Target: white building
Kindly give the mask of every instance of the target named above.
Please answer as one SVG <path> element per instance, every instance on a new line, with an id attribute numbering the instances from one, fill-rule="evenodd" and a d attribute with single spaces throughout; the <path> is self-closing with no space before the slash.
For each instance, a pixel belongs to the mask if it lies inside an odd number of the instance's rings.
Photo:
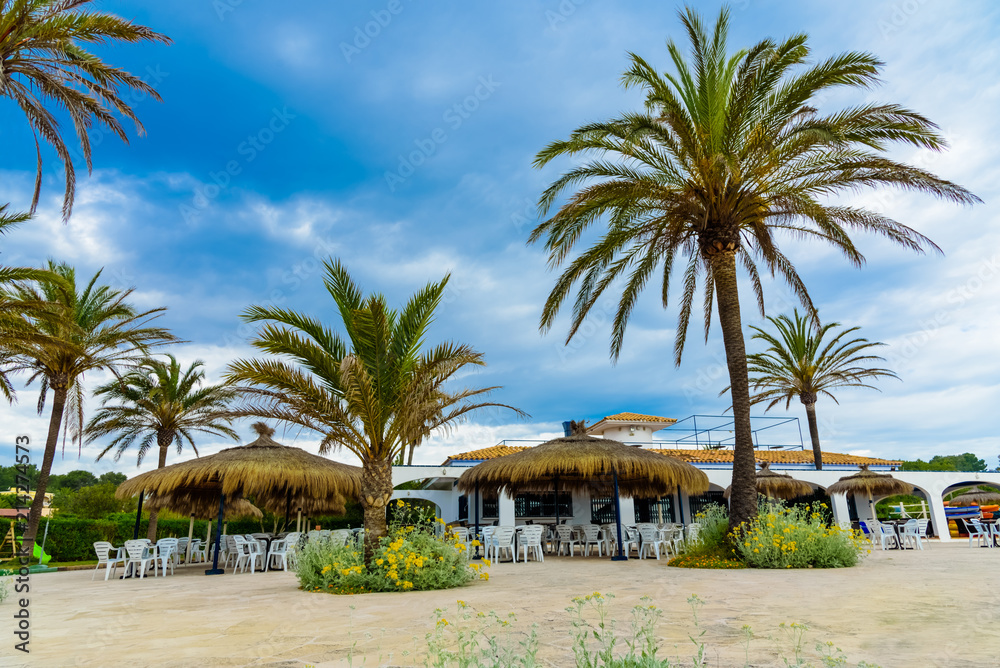
<path id="1" fill-rule="evenodd" d="M 712 440 L 711 430 L 694 429 L 692 434 L 670 442 L 654 440 L 654 433 L 677 424 L 675 419 L 631 413 L 620 413 L 605 417 L 586 430 L 590 435 L 613 439 L 682 459 L 704 471 L 710 480 L 710 490 L 705 494 L 696 496 L 678 495 L 661 499 L 621 499 L 622 522 L 628 524 L 638 521 L 668 521 L 688 523 L 701 506 L 711 502 L 724 503 L 722 493 L 731 484 L 733 451 L 722 439 Z M 825 498 L 825 489 L 843 477 L 853 474 L 865 463 L 872 471 L 889 472 L 895 477 L 914 486 L 917 494 L 926 498 L 933 534 L 943 540 L 951 540 L 942 498 L 956 488 L 974 484 L 1000 487 L 1000 473 L 929 472 L 899 471 L 900 461 L 823 451 L 823 470 L 815 470 L 812 450 L 802 449 L 801 444 L 792 449 L 786 446 L 760 445 L 756 451 L 757 462 L 770 462 L 771 470 L 788 474 L 811 485 L 819 498 Z M 468 499 L 456 489 L 457 479 L 467 470 L 484 461 L 523 450 L 532 445 L 509 445 L 503 443 L 450 456 L 441 466 L 398 466 L 393 469 L 393 486 L 416 480 L 429 480 L 423 489 L 415 490 L 396 490 L 393 498 L 421 498 L 432 502 L 438 507 L 439 515 L 445 522 L 475 522 L 475 499 Z M 514 526 L 515 522 L 552 520 L 555 514 L 554 493 L 479 500 L 480 522 Z M 591 499 L 585 494 L 562 492 L 560 500 L 560 516 L 575 524 L 610 521 L 611 499 Z M 829 498 L 836 522 L 872 518 L 874 509 L 865 499 L 851 500 L 843 494 Z"/>

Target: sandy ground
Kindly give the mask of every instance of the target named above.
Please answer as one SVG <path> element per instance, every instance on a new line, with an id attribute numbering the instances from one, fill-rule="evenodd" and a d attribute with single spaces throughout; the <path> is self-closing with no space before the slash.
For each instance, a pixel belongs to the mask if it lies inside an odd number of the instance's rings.
<path id="1" fill-rule="evenodd" d="M 749 645 L 752 666 L 784 665 L 782 655 L 791 657 L 791 643 L 780 638 L 779 623 L 801 622 L 809 626 L 805 644 L 815 664 L 820 665 L 813 648 L 817 642 L 834 641 L 854 665 L 863 660 L 886 667 L 961 666 L 1000 666 L 1000 549 L 969 548 L 967 541 L 932 545 L 923 552 L 874 551 L 858 568 L 833 570 L 727 571 L 676 569 L 654 560 L 614 563 L 601 558 L 549 558 L 543 563 L 493 565 L 490 581 L 446 591 L 338 596 L 300 592 L 292 574 L 280 573 L 204 576 L 202 566 L 180 567 L 172 577 L 105 581 L 80 571 L 33 576 L 30 585 L 31 655 L 12 651 L 11 616 L 18 604 L 10 599 L 3 604 L 0 666 L 270 666 L 291 667 L 347 665 L 348 649 L 357 642 L 353 665 L 373 665 L 412 665 L 419 662 L 414 641 L 433 629 L 435 608 L 446 608 L 452 621 L 458 598 L 480 611 L 515 612 L 518 629 L 538 623 L 540 642 L 539 660 L 554 666 L 572 666 L 570 617 L 565 611 L 572 597 L 598 591 L 616 594 L 610 605 L 621 630 L 627 629 L 630 609 L 646 594 L 665 612 L 658 628 L 665 656 L 690 660 L 693 646 L 687 636 L 703 630 L 710 666 L 744 666 L 740 627 L 750 624 L 758 638 Z M 695 629 L 687 599 L 693 593 L 706 601 Z"/>

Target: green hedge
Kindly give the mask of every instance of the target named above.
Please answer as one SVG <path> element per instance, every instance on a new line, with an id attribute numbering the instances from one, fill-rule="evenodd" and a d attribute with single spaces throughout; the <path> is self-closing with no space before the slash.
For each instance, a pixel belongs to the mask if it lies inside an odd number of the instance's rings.
<path id="1" fill-rule="evenodd" d="M 96 559 L 92 544 L 98 541 L 109 541 L 118 546 L 133 538 L 135 514 L 119 513 L 100 520 L 84 519 L 68 516 L 55 516 L 43 519 L 39 526 L 38 541 L 42 541 L 47 519 L 50 524 L 44 550 L 57 562 Z M 351 512 L 356 504 L 349 504 L 347 516 L 339 517 L 310 518 L 311 528 L 317 524 L 326 529 L 357 527 L 363 523 L 359 507 L 356 513 Z M 187 537 L 189 528 L 189 519 L 165 519 L 161 517 L 157 523 L 157 538 L 170 537 Z M 250 518 L 228 521 L 227 532 L 233 535 L 262 532 L 262 521 Z M 208 520 L 195 520 L 194 536 L 204 539 L 208 530 Z M 145 513 L 140 522 L 138 537 L 145 538 L 148 527 L 148 517 Z M 12 521 L 0 522 L 0 529 L 6 534 Z M 267 532 L 272 525 L 264 517 L 263 528 Z M 17 528 L 17 534 L 21 536 L 22 528 Z M 294 529 L 294 515 L 291 522 Z"/>

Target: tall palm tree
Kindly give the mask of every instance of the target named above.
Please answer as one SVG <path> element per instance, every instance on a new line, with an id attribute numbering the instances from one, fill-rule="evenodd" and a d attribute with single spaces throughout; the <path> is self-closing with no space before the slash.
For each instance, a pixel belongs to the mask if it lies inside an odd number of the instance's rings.
<path id="1" fill-rule="evenodd" d="M 52 108 L 69 113 L 89 172 L 92 168 L 89 130 L 96 125 L 105 128 L 127 143 L 128 137 L 117 115 L 133 121 L 140 135 L 145 131 L 123 93 L 160 98 L 152 86 L 137 76 L 107 63 L 87 50 L 84 46 L 144 42 L 171 43 L 168 37 L 114 15 L 85 9 L 95 0 L 0 0 L 0 96 L 13 100 L 22 111 L 35 136 L 36 150 L 36 178 L 31 207 L 33 212 L 39 199 L 42 171 L 42 158 L 38 138 L 54 148 L 65 170 L 64 221 L 71 214 L 75 191 L 75 173 L 72 157 Z"/>
<path id="2" fill-rule="evenodd" d="M 21 281 L 40 280 L 48 279 L 58 281 L 58 277 L 44 270 L 27 268 L 0 266 L 0 393 L 9 403 L 13 403 L 16 393 L 8 374 L 14 363 L 13 354 L 5 344 L 9 341 L 32 336 L 32 329 L 27 319 L 31 314 L 44 315 L 44 310 L 39 308 L 41 304 L 33 304 L 9 297 L 8 288 Z M 8 211 L 9 205 L 0 203 L 0 235 L 5 234 L 18 225 L 28 221 L 31 217 L 29 213 Z"/>
<path id="3" fill-rule="evenodd" d="M 445 385 L 470 366 L 485 366 L 482 354 L 463 344 L 444 343 L 422 351 L 424 340 L 449 278 L 429 284 L 412 296 L 400 311 L 389 308 L 383 294 L 364 296 L 339 260 L 325 261 L 325 285 L 336 306 L 345 338 L 309 315 L 273 307 L 252 306 L 242 317 L 249 322 L 266 322 L 252 344 L 261 351 L 280 358 L 239 360 L 230 365 L 228 378 L 249 385 L 247 401 L 235 413 L 281 420 L 322 434 L 320 453 L 343 447 L 357 456 L 363 467 L 361 496 L 368 560 L 386 532 L 386 505 L 393 492 L 391 464 L 410 442 L 417 440 L 427 431 L 451 424 L 484 407 L 511 407 L 477 400 L 497 387 L 450 390 Z"/>
<path id="4" fill-rule="evenodd" d="M 764 352 L 751 354 L 747 357 L 751 388 L 754 393 L 751 397 L 751 404 L 769 402 L 765 411 L 784 401 L 787 411 L 793 398 L 798 398 L 806 409 L 816 470 L 822 470 L 822 455 L 815 405 L 819 395 L 825 395 L 839 403 L 831 391 L 837 388 L 858 387 L 874 389 L 867 381 L 884 377 L 899 378 L 892 370 L 866 366 L 885 359 L 870 353 L 871 349 L 885 345 L 862 338 L 844 339 L 861 328 L 853 327 L 834 332 L 842 325 L 836 322 L 820 325 L 817 318 L 804 317 L 795 309 L 792 319 L 785 315 L 767 318 L 777 331 L 776 335 L 755 326 L 750 326 L 755 333 L 752 338 L 761 340 L 769 346 Z M 834 335 L 827 341 L 822 340 L 828 333 Z"/>
<path id="5" fill-rule="evenodd" d="M 24 540 L 29 549 L 35 538 L 42 509 L 42 503 L 57 445 L 68 397 L 87 372 L 104 370 L 120 378 L 123 371 L 133 367 L 154 347 L 175 340 L 165 329 L 151 326 L 150 322 L 165 310 L 160 308 L 140 312 L 128 302 L 132 289 L 120 291 L 97 283 L 101 273 L 97 272 L 81 290 L 76 281 L 75 270 L 68 264 L 49 261 L 47 269 L 53 277 L 17 285 L 8 297 L 38 306 L 38 312 L 30 317 L 31 336 L 15 336 L 5 340 L 4 347 L 13 358 L 12 371 L 28 371 L 31 375 L 28 382 L 40 379 L 39 414 L 43 412 L 48 392 L 52 390 L 52 405 L 44 453 L 35 495 Z"/>
<path id="6" fill-rule="evenodd" d="M 575 334 L 602 293 L 619 280 L 624 284 L 612 326 L 611 357 L 617 360 L 629 318 L 643 288 L 651 279 L 661 283 L 658 292 L 666 308 L 671 277 L 680 271 L 681 296 L 673 359 L 679 364 L 699 284 L 703 295 L 706 339 L 715 306 L 721 326 L 732 392 L 735 432 L 731 517 L 734 528 L 756 513 L 755 472 L 745 345 L 741 322 L 737 267 L 746 273 L 762 313 L 761 270 L 784 278 L 811 314 L 815 308 L 790 258 L 778 248 L 781 238 L 813 238 L 833 245 L 858 267 L 865 261 L 848 233 L 871 232 L 914 251 L 939 250 L 929 239 L 907 226 L 878 213 L 830 199 L 840 193 L 882 185 L 923 192 L 960 203 L 980 201 L 971 192 L 921 169 L 888 158 L 885 151 L 894 143 L 940 151 L 946 144 L 930 120 L 897 104 L 863 104 L 839 111 L 821 112 L 811 105 L 833 88 L 868 88 L 877 83 L 881 62 L 871 54 L 851 52 L 816 61 L 802 33 L 781 41 L 766 39 L 744 50 L 728 52 L 729 11 L 723 8 L 711 33 L 690 7 L 679 14 L 691 45 L 688 58 L 673 41 L 667 45 L 675 73 L 661 73 L 635 53 L 622 80 L 626 88 L 640 87 L 646 94 L 645 109 L 577 128 L 568 139 L 551 143 L 535 157 L 538 168 L 561 156 L 584 154 L 584 163 L 562 175 L 540 197 L 541 214 L 546 217 L 564 190 L 579 187 L 552 215 L 533 230 L 529 242 L 543 241 L 552 268 L 568 263 L 545 302 L 540 325 L 550 329 L 564 300 L 576 289 L 568 340 Z M 598 224 L 602 228 L 594 241 L 586 234 Z M 571 254 L 582 244 L 590 244 L 571 259 Z"/>
<path id="7" fill-rule="evenodd" d="M 196 360 L 185 371 L 173 355 L 167 355 L 167 360 L 152 358 L 143 360 L 137 369 L 98 388 L 94 394 L 102 399 L 102 406 L 84 428 L 88 444 L 109 435 L 117 435 L 97 456 L 97 461 L 113 450 L 115 462 L 138 440 L 137 466 L 141 464 L 154 440 L 158 448 L 158 469 L 165 466 L 169 447 L 174 444 L 178 455 L 182 453 L 185 442 L 199 455 L 192 434 L 198 432 L 238 439 L 238 435 L 230 426 L 232 419 L 226 412 L 237 392 L 228 384 L 202 385 L 205 379 L 204 362 Z M 156 540 L 157 511 L 152 511 L 150 517 L 147 538 Z"/>

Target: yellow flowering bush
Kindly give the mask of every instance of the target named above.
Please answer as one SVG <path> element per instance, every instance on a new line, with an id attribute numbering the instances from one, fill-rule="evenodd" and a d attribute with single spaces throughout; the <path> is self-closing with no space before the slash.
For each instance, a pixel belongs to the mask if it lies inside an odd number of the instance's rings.
<path id="1" fill-rule="evenodd" d="M 488 581 L 489 575 L 485 568 L 489 563 L 469 563 L 467 547 L 450 531 L 438 537 L 435 524 L 444 524 L 440 519 L 429 520 L 421 517 L 419 511 L 399 500 L 386 535 L 367 568 L 364 563 L 362 547 L 350 541 L 344 546 L 337 546 L 329 540 L 311 540 L 300 553 L 296 570 L 302 590 L 341 594 L 442 589 L 464 585 L 476 578 Z"/>
<path id="2" fill-rule="evenodd" d="M 751 568 L 827 568 L 848 567 L 856 565 L 865 552 L 863 536 L 858 532 L 826 524 L 822 506 L 818 508 L 803 506 L 785 507 L 782 503 L 761 502 L 757 517 L 742 531 L 734 547 L 735 554 Z"/>

